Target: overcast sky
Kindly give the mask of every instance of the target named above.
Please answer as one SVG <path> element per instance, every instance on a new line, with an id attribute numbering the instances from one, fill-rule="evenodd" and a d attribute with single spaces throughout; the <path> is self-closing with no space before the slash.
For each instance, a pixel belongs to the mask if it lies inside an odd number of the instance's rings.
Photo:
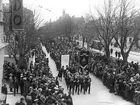
<path id="1" fill-rule="evenodd" d="M 37 11 L 37 15 L 39 13 L 42 18 L 48 21 L 49 20 L 51 19 L 52 21 L 58 19 L 62 14 L 63 9 L 65 9 L 66 13 L 70 14 L 71 16 L 75 15 L 76 17 L 85 16 L 86 13 L 89 13 L 90 9 L 91 6 L 92 11 L 93 15 L 95 11 L 94 10 L 93 11 L 94 7 L 99 7 L 101 8 L 104 2 L 104 0 L 23 0 L 24 6 L 29 8 L 33 10 L 35 9 Z M 51 10 L 51 12 L 48 11 L 44 8 L 48 8 L 47 9 Z M 44 7 L 42 8 L 38 7 L 40 6 Z M 132 0 L 135 1 L 140 1 L 138 0 Z M 9 1 L 7 0 L 2 0 L 5 1 Z"/>
<path id="2" fill-rule="evenodd" d="M 103 4 L 103 0 L 23 0 L 24 6 L 29 8 L 33 9 L 35 8 L 37 12 L 39 12 L 43 19 L 44 17 L 46 21 L 47 20 L 55 20 L 59 18 L 62 14 L 63 9 L 65 9 L 66 13 L 70 14 L 71 16 L 75 15 L 77 17 L 82 16 L 89 12 L 90 5 L 92 7 L 96 5 L 96 6 L 101 5 L 102 2 Z M 50 12 L 48 11 L 44 8 L 50 9 L 52 11 Z M 43 8 L 38 7 L 39 5 L 43 7 Z M 5 2 L 9 0 L 3 0 Z"/>

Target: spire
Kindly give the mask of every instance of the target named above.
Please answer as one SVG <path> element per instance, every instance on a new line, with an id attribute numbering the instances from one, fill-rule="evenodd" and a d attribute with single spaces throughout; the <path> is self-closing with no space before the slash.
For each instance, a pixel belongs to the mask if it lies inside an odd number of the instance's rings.
<path id="1" fill-rule="evenodd" d="M 63 17 L 65 14 L 65 9 L 63 9 Z"/>

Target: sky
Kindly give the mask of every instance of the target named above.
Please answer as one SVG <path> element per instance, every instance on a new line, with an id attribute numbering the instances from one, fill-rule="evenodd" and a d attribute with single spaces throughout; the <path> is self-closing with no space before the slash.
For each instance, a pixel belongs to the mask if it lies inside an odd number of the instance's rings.
<path id="1" fill-rule="evenodd" d="M 51 12 L 47 11 L 47 10 L 42 8 L 42 10 L 40 7 L 40 10 L 42 14 L 42 15 L 47 17 L 48 15 L 48 18 L 52 18 L 52 20 L 54 20 L 58 18 L 62 15 L 62 12 L 65 8 L 66 13 L 70 14 L 71 15 L 79 16 L 83 15 L 87 12 L 89 12 L 89 8 L 90 6 L 88 5 L 92 4 L 90 3 L 94 1 L 94 4 L 98 4 L 99 1 L 104 1 L 102 0 L 30 0 L 30 2 L 32 2 L 33 1 L 35 5 L 40 5 L 45 8 L 47 8 L 51 10 Z M 24 2 L 29 1 L 29 0 L 24 0 Z M 35 1 L 37 2 L 34 2 Z"/>
<path id="2" fill-rule="evenodd" d="M 92 14 L 96 15 L 95 11 L 94 10 L 94 9 L 99 7 L 101 8 L 104 2 L 104 0 L 23 0 L 23 2 L 24 6 L 28 8 L 36 11 L 36 14 L 38 14 L 42 17 L 41 18 L 47 21 L 49 21 L 51 18 L 51 21 L 57 20 L 61 15 L 62 17 L 62 13 L 65 8 L 65 12 L 69 14 L 71 16 L 75 15 L 77 17 L 84 16 L 87 14 L 85 13 L 90 13 L 91 10 L 92 12 Z M 50 10 L 52 11 L 50 12 L 44 8 L 46 8 Z M 9 0 L 4 0 L 2 1 L 6 2 Z M 132 0 L 135 1 L 140 1 L 138 0 Z M 43 8 L 38 7 L 40 6 L 43 7 Z"/>
<path id="3" fill-rule="evenodd" d="M 67 13 L 71 16 L 75 15 L 77 17 L 83 16 L 87 13 L 89 13 L 90 9 L 90 7 L 92 7 L 96 5 L 97 6 L 101 4 L 104 0 L 23 0 L 24 6 L 34 10 L 35 7 L 36 12 L 40 14 L 42 18 L 46 19 L 44 20 L 49 20 L 51 19 L 52 21 L 58 19 L 62 14 L 62 12 L 65 8 L 66 13 Z M 48 8 L 47 9 L 51 10 L 51 12 L 48 11 L 44 8 Z M 6 2 L 9 0 L 4 0 L 2 1 Z M 40 6 L 44 7 L 42 8 L 38 7 Z"/>

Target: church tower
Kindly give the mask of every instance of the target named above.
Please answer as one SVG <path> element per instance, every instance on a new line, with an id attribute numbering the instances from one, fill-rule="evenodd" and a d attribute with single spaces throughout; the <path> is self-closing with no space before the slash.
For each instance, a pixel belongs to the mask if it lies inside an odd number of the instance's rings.
<path id="1" fill-rule="evenodd" d="M 65 14 L 65 9 L 63 9 L 63 16 L 65 16 L 66 12 Z"/>

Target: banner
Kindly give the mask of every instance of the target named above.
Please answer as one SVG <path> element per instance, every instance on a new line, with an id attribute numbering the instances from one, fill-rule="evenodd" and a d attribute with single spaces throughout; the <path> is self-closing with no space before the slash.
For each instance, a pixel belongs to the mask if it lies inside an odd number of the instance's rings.
<path id="1" fill-rule="evenodd" d="M 61 68 L 63 65 L 65 70 L 66 69 L 66 65 L 70 66 L 69 65 L 69 61 L 70 57 L 69 55 L 61 55 Z"/>
<path id="2" fill-rule="evenodd" d="M 35 53 L 32 59 L 33 65 L 34 67 L 35 64 Z"/>
<path id="3" fill-rule="evenodd" d="M 28 64 L 28 69 L 30 69 L 30 65 L 32 61 L 32 58 L 30 56 Z"/>
<path id="4" fill-rule="evenodd" d="M 84 42 L 84 46 L 87 50 L 88 49 L 88 45 L 87 42 Z"/>
<path id="5" fill-rule="evenodd" d="M 85 50 L 81 50 L 79 54 L 80 58 L 80 61 L 79 59 L 80 63 L 79 61 L 80 65 L 83 67 L 84 67 L 88 64 L 89 60 L 89 58 L 90 52 Z"/>

